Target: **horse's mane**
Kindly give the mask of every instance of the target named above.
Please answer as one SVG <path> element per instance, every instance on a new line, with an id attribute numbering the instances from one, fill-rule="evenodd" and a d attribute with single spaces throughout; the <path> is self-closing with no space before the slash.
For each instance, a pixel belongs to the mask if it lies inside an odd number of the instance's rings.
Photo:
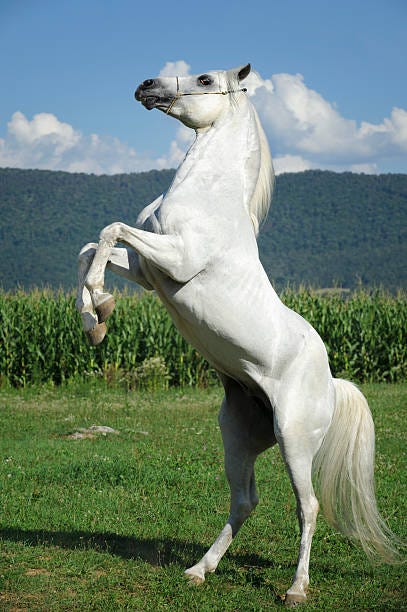
<path id="1" fill-rule="evenodd" d="M 275 178 L 271 155 L 267 140 L 259 119 L 256 110 L 253 108 L 258 135 L 260 143 L 260 168 L 256 185 L 249 203 L 249 212 L 256 236 L 258 235 L 260 227 L 266 218 L 270 208 L 275 182 Z"/>
<path id="2" fill-rule="evenodd" d="M 267 217 L 270 208 L 275 182 L 275 177 L 271 155 L 266 136 L 262 127 L 256 110 L 252 107 L 255 123 L 260 146 L 260 168 L 255 187 L 248 205 L 248 210 L 253 226 L 257 238 L 259 231 L 261 225 Z M 226 83 L 231 99 L 231 104 L 237 108 L 240 98 L 239 93 L 240 84 L 232 72 L 226 72 Z"/>

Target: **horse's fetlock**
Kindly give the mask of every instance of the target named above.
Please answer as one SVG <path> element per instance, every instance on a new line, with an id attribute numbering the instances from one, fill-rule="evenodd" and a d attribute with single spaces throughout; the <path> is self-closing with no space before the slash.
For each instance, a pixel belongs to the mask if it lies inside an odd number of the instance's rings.
<path id="1" fill-rule="evenodd" d="M 119 221 L 114 223 L 107 226 L 101 231 L 100 236 L 100 240 L 112 248 L 113 248 L 118 238 L 120 233 L 120 229 L 122 225 Z"/>
<path id="2" fill-rule="evenodd" d="M 185 570 L 184 574 L 186 578 L 190 581 L 190 584 L 198 585 L 203 583 L 205 580 L 205 573 L 202 567 L 201 568 L 198 563 L 198 565 L 192 567 L 186 570 Z"/>

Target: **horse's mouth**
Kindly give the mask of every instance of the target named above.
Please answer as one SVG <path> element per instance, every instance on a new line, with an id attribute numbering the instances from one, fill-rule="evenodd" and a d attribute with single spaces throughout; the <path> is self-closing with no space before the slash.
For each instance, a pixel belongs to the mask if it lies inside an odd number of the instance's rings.
<path id="1" fill-rule="evenodd" d="M 151 110 L 157 106 L 161 102 L 161 97 L 153 94 L 152 92 L 150 93 L 144 89 L 142 85 L 140 85 L 135 92 L 134 96 L 137 101 L 141 102 L 142 105 L 149 110 Z"/>
<path id="2" fill-rule="evenodd" d="M 140 97 L 139 100 L 141 102 L 143 106 L 149 110 L 151 110 L 157 106 L 161 99 L 160 97 L 156 96 L 150 96 L 152 95 L 145 97 Z"/>
<path id="3" fill-rule="evenodd" d="M 141 103 L 146 109 L 151 110 L 155 108 L 160 110 L 165 111 L 171 103 L 172 97 L 170 93 L 161 89 L 157 87 L 145 87 L 144 83 L 140 84 L 134 94 L 135 99 Z"/>

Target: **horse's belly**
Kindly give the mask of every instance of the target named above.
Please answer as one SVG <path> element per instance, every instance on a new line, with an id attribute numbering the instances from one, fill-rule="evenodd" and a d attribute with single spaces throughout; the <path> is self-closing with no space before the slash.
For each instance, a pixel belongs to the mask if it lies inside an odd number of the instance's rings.
<path id="1" fill-rule="evenodd" d="M 282 304 L 271 285 L 259 261 L 254 258 L 246 261 L 246 266 L 239 266 L 238 259 L 228 259 L 208 268 L 185 284 L 176 283 L 153 266 L 148 266 L 148 280 L 156 290 L 181 334 L 218 370 L 246 384 L 259 384 L 264 378 L 280 379 L 303 346 L 311 328 L 309 324 Z"/>
<path id="2" fill-rule="evenodd" d="M 204 322 L 200 321 L 199 324 L 192 325 L 184 320 L 174 320 L 180 332 L 185 338 L 189 342 L 202 354 L 215 369 L 236 379 L 252 379 L 258 366 L 260 365 L 258 356 L 254 346 L 247 342 L 238 334 L 231 330 L 229 334 L 224 333 L 220 330 L 215 330 Z"/>

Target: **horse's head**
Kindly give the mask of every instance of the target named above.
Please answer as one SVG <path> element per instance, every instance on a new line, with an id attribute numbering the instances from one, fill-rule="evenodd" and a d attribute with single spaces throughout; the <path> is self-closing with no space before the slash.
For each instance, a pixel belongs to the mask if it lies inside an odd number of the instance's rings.
<path id="1" fill-rule="evenodd" d="M 245 66 L 227 71 L 213 71 L 198 75 L 182 77 L 158 77 L 154 79 L 147 79 L 140 84 L 135 93 L 135 98 L 139 101 L 149 110 L 156 108 L 178 119 L 189 127 L 197 129 L 208 127 L 213 124 L 231 103 L 231 96 L 236 96 L 238 92 L 245 91 L 239 83 L 250 73 L 250 63 Z"/>

